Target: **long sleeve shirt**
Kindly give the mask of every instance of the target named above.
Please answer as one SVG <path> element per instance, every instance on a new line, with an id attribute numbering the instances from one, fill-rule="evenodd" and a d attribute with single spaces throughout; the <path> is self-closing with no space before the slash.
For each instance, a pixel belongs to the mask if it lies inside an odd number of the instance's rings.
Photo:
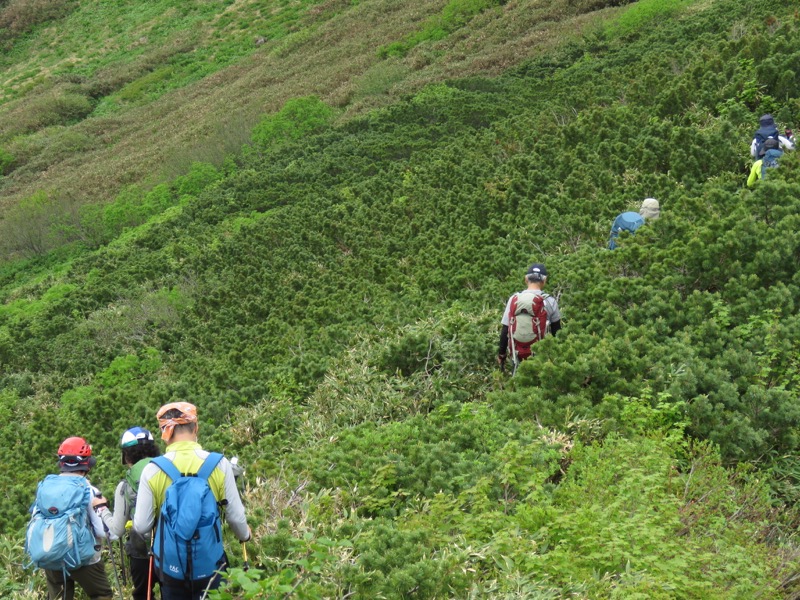
<path id="1" fill-rule="evenodd" d="M 122 538 L 125 533 L 125 526 L 131 515 L 133 508 L 128 501 L 128 497 L 125 493 L 126 481 L 121 481 L 115 490 L 113 508 L 113 512 L 105 507 L 98 510 L 105 526 L 111 534 L 117 538 Z"/>
<path id="2" fill-rule="evenodd" d="M 747 187 L 753 187 L 757 181 L 761 179 L 763 161 L 760 159 L 753 163 L 752 167 L 747 180 Z"/>
<path id="3" fill-rule="evenodd" d="M 164 500 L 166 491 L 172 481 L 159 467 L 152 463 L 143 470 L 139 486 L 133 522 L 133 530 L 141 535 L 145 535 L 152 530 L 157 515 Z M 209 479 L 209 485 L 218 503 L 225 501 L 225 519 L 237 539 L 244 542 L 249 539 L 249 528 L 246 521 L 244 508 L 238 491 L 230 462 L 224 457 L 213 472 Z M 164 456 L 173 462 L 181 473 L 196 474 L 209 454 L 197 442 L 181 441 L 169 445 Z"/>

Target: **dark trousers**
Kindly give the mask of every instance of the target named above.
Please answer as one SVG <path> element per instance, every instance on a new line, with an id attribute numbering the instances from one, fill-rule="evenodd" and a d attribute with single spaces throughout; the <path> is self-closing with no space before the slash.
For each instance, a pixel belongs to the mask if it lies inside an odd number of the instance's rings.
<path id="1" fill-rule="evenodd" d="M 44 570 L 47 584 L 49 600 L 74 600 L 75 588 L 76 581 L 91 600 L 112 600 L 113 593 L 105 569 L 104 563 L 100 561 L 74 570 L 65 577 L 62 571 Z"/>
<path id="2" fill-rule="evenodd" d="M 161 583 L 161 596 L 162 600 L 201 600 L 206 590 L 210 590 L 219 588 L 222 581 L 221 575 L 217 574 L 210 580 L 203 580 L 198 582 L 194 582 L 192 586 L 177 584 Z"/>
<path id="3" fill-rule="evenodd" d="M 133 588 L 133 600 L 148 600 L 148 581 L 150 577 L 150 558 L 137 558 L 130 555 L 130 571 Z M 153 570 L 151 582 L 152 583 L 150 600 L 156 600 L 159 596 L 155 593 L 155 588 L 158 581 L 157 573 Z"/>

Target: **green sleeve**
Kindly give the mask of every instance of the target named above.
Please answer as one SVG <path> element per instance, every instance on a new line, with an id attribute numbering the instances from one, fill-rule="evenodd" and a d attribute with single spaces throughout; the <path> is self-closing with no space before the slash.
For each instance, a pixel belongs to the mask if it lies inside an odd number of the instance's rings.
<path id="1" fill-rule="evenodd" d="M 753 165 L 747 180 L 747 187 L 753 187 L 757 181 L 761 178 L 761 172 L 762 160 L 757 160 Z"/>

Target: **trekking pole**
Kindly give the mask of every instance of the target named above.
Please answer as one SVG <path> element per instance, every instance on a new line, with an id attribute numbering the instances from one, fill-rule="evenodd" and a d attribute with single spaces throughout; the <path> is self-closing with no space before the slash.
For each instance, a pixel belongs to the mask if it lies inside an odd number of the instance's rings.
<path id="1" fill-rule="evenodd" d="M 120 600 L 124 600 L 124 597 L 117 570 L 116 563 L 114 556 L 114 551 L 113 546 L 110 540 L 110 535 L 107 529 L 105 540 L 106 540 L 112 564 L 112 568 L 115 580 L 120 597 Z"/>
<path id="2" fill-rule="evenodd" d="M 122 580 L 123 585 L 127 586 L 128 581 L 127 580 L 127 573 L 125 565 L 124 552 L 124 546 L 122 538 L 119 539 L 120 561 L 120 569 Z"/>
<path id="3" fill-rule="evenodd" d="M 149 559 L 147 593 L 147 600 L 153 600 L 152 596 L 153 586 L 154 557 L 153 546 L 154 548 L 154 540 L 155 534 L 151 530 L 151 536 L 149 552 L 148 551 Z"/>
<path id="4" fill-rule="evenodd" d="M 242 568 L 246 573 L 249 569 L 249 564 L 247 554 L 246 546 L 246 542 L 242 540 L 241 544 L 242 546 L 243 560 L 243 564 Z"/>
<path id="5" fill-rule="evenodd" d="M 518 364 L 517 357 L 517 349 L 512 336 L 511 339 L 511 355 L 512 363 L 511 378 L 515 375 Z"/>

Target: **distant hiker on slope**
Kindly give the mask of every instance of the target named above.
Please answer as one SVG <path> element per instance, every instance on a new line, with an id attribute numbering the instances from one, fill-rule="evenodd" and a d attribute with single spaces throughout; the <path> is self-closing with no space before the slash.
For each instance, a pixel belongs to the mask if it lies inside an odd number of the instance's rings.
<path id="1" fill-rule="evenodd" d="M 226 571 L 228 563 L 222 541 L 220 507 L 224 506 L 225 518 L 235 536 L 242 542 L 250 540 L 250 533 L 230 462 L 220 454 L 205 452 L 197 441 L 199 427 L 196 406 L 185 402 L 176 402 L 162 406 L 157 413 L 162 438 L 168 444 L 164 456 L 152 459 L 142 472 L 133 521 L 133 531 L 143 536 L 149 533 L 158 519 L 153 538 L 154 563 L 161 582 L 162 600 L 200 600 L 207 590 L 219 588 L 222 576 L 215 571 Z"/>
<path id="2" fill-rule="evenodd" d="M 123 538 L 127 531 L 128 537 L 125 543 L 125 551 L 129 558 L 133 589 L 132 600 L 150 600 L 156 598 L 154 589 L 158 579 L 151 570 L 149 554 L 150 544 L 150 536 L 142 536 L 129 529 L 134 514 L 140 478 L 145 466 L 154 458 L 161 454 L 151 432 L 141 427 L 133 427 L 123 433 L 120 443 L 123 465 L 129 467 L 125 477 L 118 485 L 115 491 L 113 514 L 107 507 L 98 508 L 98 512 L 109 531 L 118 538 Z M 100 505 L 99 499 L 95 499 L 93 503 Z"/>
<path id="3" fill-rule="evenodd" d="M 754 162 L 747 180 L 747 186 L 751 187 L 755 186 L 756 182 L 766 178 L 768 169 L 777 168 L 779 159 L 783 156 L 784 152 L 780 149 L 778 140 L 772 138 L 768 138 L 763 145 L 764 152 L 762 157 L 758 160 Z"/>
<path id="4" fill-rule="evenodd" d="M 554 297 L 543 293 L 543 289 L 546 284 L 548 274 L 544 264 L 537 263 L 530 266 L 525 277 L 526 289 L 512 295 L 508 300 L 501 321 L 501 330 L 497 360 L 499 365 L 504 368 L 507 355 L 511 355 L 514 373 L 521 361 L 532 355 L 531 346 L 543 338 L 548 332 L 555 336 L 561 326 L 561 318 L 557 301 Z"/>
<path id="5" fill-rule="evenodd" d="M 617 246 L 617 239 L 621 231 L 626 231 L 633 233 L 644 224 L 646 219 L 655 220 L 659 218 L 660 214 L 660 207 L 658 201 L 653 198 L 646 198 L 642 203 L 638 213 L 630 211 L 622 213 L 616 217 L 612 225 L 609 239 L 608 248 L 613 251 Z"/>
<path id="6" fill-rule="evenodd" d="M 760 127 L 755 133 L 751 144 L 750 151 L 751 157 L 757 160 L 763 156 L 764 152 L 763 143 L 768 139 L 776 139 L 783 150 L 794 150 L 794 142 L 790 138 L 791 136 L 780 135 L 777 128 L 773 117 L 769 114 L 765 114 L 760 119 Z"/>
<path id="7" fill-rule="evenodd" d="M 71 437 L 64 440 L 58 449 L 60 475 L 49 475 L 39 483 L 35 501 L 32 507 L 32 517 L 27 529 L 25 549 L 35 566 L 44 568 L 49 600 L 74 600 L 76 581 L 91 600 L 111 600 L 113 593 L 101 557 L 101 541 L 105 534 L 101 519 L 92 508 L 92 498 L 102 499 L 100 492 L 89 484 L 85 476 L 95 464 L 96 460 L 88 443 L 82 437 Z"/>

